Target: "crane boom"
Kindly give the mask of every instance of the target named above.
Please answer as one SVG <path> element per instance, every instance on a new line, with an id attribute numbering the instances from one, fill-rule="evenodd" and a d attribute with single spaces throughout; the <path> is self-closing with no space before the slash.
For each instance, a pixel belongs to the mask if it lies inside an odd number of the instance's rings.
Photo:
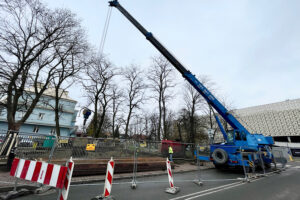
<path id="1" fill-rule="evenodd" d="M 123 8 L 117 0 L 109 1 L 110 6 L 115 7 L 142 33 L 150 43 L 154 45 L 159 52 L 163 54 L 168 61 L 179 71 L 182 75 L 205 99 L 226 121 L 233 129 L 237 130 L 246 134 L 250 134 L 246 128 L 230 113 L 228 111 L 220 102 L 217 98 L 213 96 L 209 90 L 188 70 L 161 44 L 154 36 L 151 32 L 149 32 L 130 14 Z"/>

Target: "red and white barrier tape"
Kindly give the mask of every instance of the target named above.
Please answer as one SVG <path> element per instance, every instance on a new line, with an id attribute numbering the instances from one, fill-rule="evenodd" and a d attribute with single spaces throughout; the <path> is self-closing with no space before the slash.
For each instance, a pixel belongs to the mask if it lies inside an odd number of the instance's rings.
<path id="1" fill-rule="evenodd" d="M 49 164 L 45 162 L 42 162 L 15 158 L 12 164 L 10 175 L 18 178 L 27 180 L 33 182 L 37 182 L 45 185 L 49 185 L 58 188 L 63 188 L 63 184 L 65 180 L 67 171 L 67 167 L 54 164 Z"/>
<path id="2" fill-rule="evenodd" d="M 74 163 L 72 159 L 72 158 L 71 156 L 70 160 L 68 160 L 66 164 L 67 168 L 67 170 L 66 177 L 64 182 L 63 187 L 59 192 L 59 200 L 67 200 L 70 186 L 72 176 L 74 167 Z"/>
<path id="3" fill-rule="evenodd" d="M 168 175 L 170 187 L 171 188 L 175 187 L 174 186 L 174 182 L 171 169 L 171 165 L 169 160 L 168 157 L 166 162 Z"/>
<path id="4" fill-rule="evenodd" d="M 104 191 L 103 197 L 108 197 L 111 193 L 113 177 L 114 172 L 114 168 L 115 164 L 113 158 L 110 158 L 112 159 L 108 162 L 107 166 L 107 170 L 105 182 Z"/>

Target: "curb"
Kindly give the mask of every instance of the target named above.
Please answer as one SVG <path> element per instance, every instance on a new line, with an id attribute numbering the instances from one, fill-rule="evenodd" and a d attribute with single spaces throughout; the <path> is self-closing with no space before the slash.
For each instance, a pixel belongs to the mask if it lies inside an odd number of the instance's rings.
<path id="1" fill-rule="evenodd" d="M 22 188 L 22 189 L 15 191 L 11 191 L 6 194 L 1 195 L 0 198 L 1 200 L 5 200 L 14 199 L 18 197 L 25 196 L 31 194 L 35 193 L 34 192 L 30 190 Z"/>
<path id="2" fill-rule="evenodd" d="M 19 185 L 18 187 L 17 185 L 17 190 L 26 189 L 32 191 L 30 190 L 34 190 L 40 187 L 35 186 L 23 185 Z M 7 192 L 12 191 L 14 190 L 14 186 L 10 186 L 6 187 L 0 187 L 0 193 L 4 193 Z"/>
<path id="3" fill-rule="evenodd" d="M 71 185 L 76 185 L 92 183 L 100 182 L 105 180 L 105 178 L 102 179 L 92 180 L 73 181 L 72 180 Z M 135 176 L 138 178 L 149 177 L 151 177 L 163 175 L 167 175 L 167 173 L 168 172 L 164 171 L 163 172 L 155 174 L 143 174 Z M 114 177 L 114 180 L 122 180 L 132 178 L 132 175 L 128 176 L 120 177 Z M 197 169 L 192 169 L 194 170 L 181 171 L 173 172 L 173 174 L 183 173 L 194 172 L 192 171 L 197 171 Z M 212 168 L 203 168 L 205 169 L 200 169 L 203 170 L 214 169 Z"/>

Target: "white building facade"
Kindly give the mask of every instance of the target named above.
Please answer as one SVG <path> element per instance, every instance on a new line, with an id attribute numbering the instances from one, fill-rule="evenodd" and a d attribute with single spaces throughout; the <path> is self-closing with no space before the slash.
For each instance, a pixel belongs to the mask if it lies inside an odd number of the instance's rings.
<path id="1" fill-rule="evenodd" d="M 240 109 L 235 110 L 234 114 L 243 125 L 252 133 L 261 133 L 267 136 L 272 136 L 274 139 L 276 145 L 284 146 L 288 146 L 292 148 L 300 149 L 300 99 L 296 99 L 292 100 L 288 100 L 280 102 L 263 105 L 256 106 Z"/>

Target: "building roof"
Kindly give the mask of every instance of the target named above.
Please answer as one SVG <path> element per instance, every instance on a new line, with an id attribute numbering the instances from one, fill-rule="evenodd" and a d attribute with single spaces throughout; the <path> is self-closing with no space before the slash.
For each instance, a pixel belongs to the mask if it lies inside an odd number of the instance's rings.
<path id="1" fill-rule="evenodd" d="M 73 99 L 69 96 L 69 92 L 65 90 L 61 89 L 59 89 L 59 95 L 61 99 L 69 100 L 70 101 L 77 102 L 77 101 Z M 50 97 L 55 97 L 55 89 L 54 87 L 50 87 L 48 88 L 44 91 L 43 95 L 52 96 Z M 34 93 L 35 92 L 35 88 L 33 87 L 29 87 L 31 88 L 27 88 L 26 91 Z"/>

